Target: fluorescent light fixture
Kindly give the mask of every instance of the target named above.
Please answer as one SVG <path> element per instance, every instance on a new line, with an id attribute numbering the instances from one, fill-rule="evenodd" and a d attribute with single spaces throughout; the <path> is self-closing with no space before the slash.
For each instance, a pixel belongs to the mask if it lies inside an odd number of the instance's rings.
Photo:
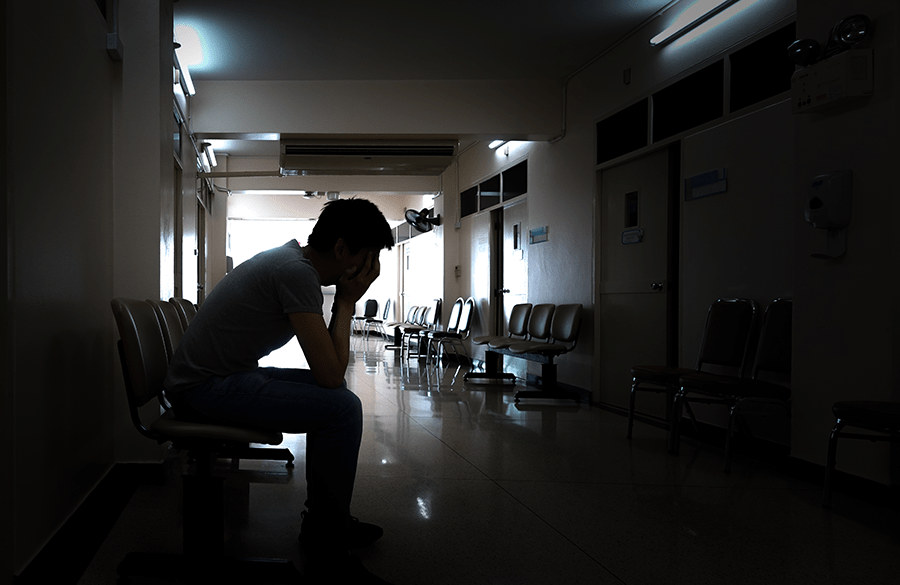
<path id="1" fill-rule="evenodd" d="M 217 167 L 217 162 L 214 150 L 212 146 L 208 143 L 204 143 L 204 149 L 206 154 L 208 158 L 210 167 Z"/>
<path id="2" fill-rule="evenodd" d="M 488 144 L 489 149 L 495 150 L 501 146 L 507 143 L 509 141 L 503 140 L 495 140 L 491 142 Z"/>
<path id="3" fill-rule="evenodd" d="M 650 40 L 651 46 L 659 46 L 678 37 L 704 22 L 739 0 L 697 0 L 686 9 L 676 20 L 673 24 Z"/>

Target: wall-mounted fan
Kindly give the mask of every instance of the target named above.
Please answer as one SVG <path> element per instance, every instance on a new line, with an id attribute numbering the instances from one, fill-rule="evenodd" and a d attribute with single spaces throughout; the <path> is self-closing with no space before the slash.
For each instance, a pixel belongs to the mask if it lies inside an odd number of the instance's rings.
<path id="1" fill-rule="evenodd" d="M 407 222 L 421 232 L 427 232 L 432 230 L 435 225 L 441 225 L 441 219 L 440 215 L 434 217 L 430 216 L 433 210 L 427 208 L 420 211 L 413 210 L 411 209 L 406 211 L 405 218 Z"/>

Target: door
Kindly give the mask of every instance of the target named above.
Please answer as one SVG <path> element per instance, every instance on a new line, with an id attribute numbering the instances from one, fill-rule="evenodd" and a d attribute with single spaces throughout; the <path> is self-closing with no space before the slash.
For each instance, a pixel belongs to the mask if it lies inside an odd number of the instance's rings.
<path id="1" fill-rule="evenodd" d="M 500 252 L 494 256 L 495 260 L 493 269 L 494 307 L 495 335 L 506 335 L 511 308 L 517 304 L 527 302 L 528 292 L 527 250 L 524 240 L 524 232 L 527 219 L 527 200 L 522 200 L 505 207 L 492 211 L 492 221 L 495 232 L 495 243 L 493 247 Z"/>
<path id="2" fill-rule="evenodd" d="M 677 291 L 675 257 L 677 229 L 677 147 L 671 147 L 599 172 L 598 180 L 600 193 L 599 226 L 599 304 L 597 330 L 599 334 L 599 398 L 604 403 L 627 408 L 631 382 L 630 368 L 634 365 L 673 365 L 677 364 L 676 341 L 677 322 L 676 301 Z M 640 410 L 659 416 L 665 416 L 665 401 L 647 401 Z"/>

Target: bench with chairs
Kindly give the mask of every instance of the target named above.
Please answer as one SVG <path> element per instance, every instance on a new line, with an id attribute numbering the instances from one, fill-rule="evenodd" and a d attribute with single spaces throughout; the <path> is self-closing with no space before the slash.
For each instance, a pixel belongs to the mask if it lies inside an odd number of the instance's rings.
<path id="1" fill-rule="evenodd" d="M 300 576 L 291 561 L 283 559 L 230 559 L 225 556 L 224 541 L 223 478 L 212 476 L 212 463 L 218 457 L 284 459 L 292 466 L 293 456 L 288 449 L 254 448 L 251 444 L 279 445 L 284 436 L 277 432 L 176 419 L 164 395 L 163 384 L 171 353 L 177 345 L 179 328 L 171 322 L 172 312 L 165 304 L 117 297 L 110 302 L 120 336 L 118 344 L 130 414 L 136 429 L 144 436 L 159 443 L 171 442 L 173 449 L 184 450 L 195 463 L 194 471 L 183 475 L 183 554 L 129 553 L 117 568 L 120 576 L 174 577 L 192 579 L 209 579 L 217 583 L 230 579 L 263 581 L 269 583 L 294 583 Z M 163 412 L 148 424 L 142 420 L 140 408 L 155 400 Z"/>
<path id="2" fill-rule="evenodd" d="M 472 340 L 477 344 L 487 346 L 485 353 L 485 372 L 470 372 L 463 377 L 467 382 L 488 383 L 515 381 L 514 377 L 501 371 L 502 355 L 512 356 L 541 364 L 541 390 L 521 390 L 515 395 L 516 401 L 526 398 L 570 399 L 581 402 L 581 395 L 575 391 L 563 391 L 558 388 L 556 358 L 571 351 L 576 347 L 583 308 L 581 304 L 540 304 L 536 305 L 522 304 L 512 307 L 508 336 L 485 336 Z M 527 318 L 527 325 L 523 332 L 522 325 Z"/>

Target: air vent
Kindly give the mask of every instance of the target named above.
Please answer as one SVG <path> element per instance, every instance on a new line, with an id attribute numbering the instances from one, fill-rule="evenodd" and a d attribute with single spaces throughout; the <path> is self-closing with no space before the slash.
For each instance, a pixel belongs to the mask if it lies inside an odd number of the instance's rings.
<path id="1" fill-rule="evenodd" d="M 437 175 L 444 171 L 452 161 L 456 147 L 455 140 L 349 140 L 322 140 L 284 140 L 281 144 L 281 166 L 285 174 L 318 175 Z"/>

